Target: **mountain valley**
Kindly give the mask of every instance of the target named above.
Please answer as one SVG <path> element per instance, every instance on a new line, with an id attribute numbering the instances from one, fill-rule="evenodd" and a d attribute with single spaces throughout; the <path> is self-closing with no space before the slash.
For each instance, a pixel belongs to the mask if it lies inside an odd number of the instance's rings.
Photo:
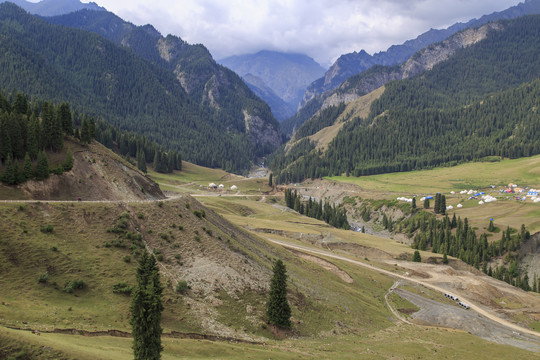
<path id="1" fill-rule="evenodd" d="M 364 51 L 342 55 L 327 72 L 308 55 L 263 50 L 216 61 L 204 44 L 191 44 L 176 35 L 163 36 L 153 25 L 135 25 L 106 10 L 103 4 L 58 0 L 33 2 L 0 3 L 0 223 L 0 359 L 133 359 L 143 344 L 136 329 L 157 314 L 157 328 L 146 327 L 144 332 L 160 342 L 156 358 L 169 359 L 536 359 L 540 353 L 540 177 L 540 14 L 540 0 L 528 0 L 511 8 L 441 30 L 431 30 L 403 44 L 370 56 Z M 276 322 L 275 308 L 287 321 Z M 140 305 L 147 317 L 136 318 Z"/>

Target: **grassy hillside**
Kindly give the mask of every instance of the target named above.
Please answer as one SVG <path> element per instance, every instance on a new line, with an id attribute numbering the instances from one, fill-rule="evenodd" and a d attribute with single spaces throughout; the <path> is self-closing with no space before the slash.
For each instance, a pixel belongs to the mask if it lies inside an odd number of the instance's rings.
<path id="1" fill-rule="evenodd" d="M 540 214 L 540 204 L 531 202 L 530 198 L 526 201 L 516 201 L 513 194 L 506 194 L 499 192 L 510 183 L 518 184 L 522 189 L 527 187 L 535 189 L 540 188 L 540 156 L 526 158 L 514 159 L 506 159 L 498 161 L 475 162 L 451 167 L 443 167 L 430 170 L 425 170 L 357 177 L 329 177 L 327 180 L 357 185 L 361 190 L 359 197 L 370 192 L 370 197 L 393 199 L 400 196 L 425 195 L 433 195 L 440 192 L 447 196 L 447 204 L 455 207 L 450 212 L 450 216 L 454 211 L 457 216 L 467 217 L 472 224 L 480 229 L 485 229 L 489 223 L 489 218 L 494 218 L 495 223 L 503 229 L 509 226 L 517 229 L 524 223 L 532 233 L 540 231 L 540 222 L 537 218 Z M 498 201 L 482 205 L 478 204 L 478 199 L 469 200 L 470 194 L 460 195 L 460 190 L 480 190 L 498 198 Z M 464 206 L 460 210 L 456 206 L 460 203 Z M 514 194 L 520 198 L 525 194 Z M 495 190 L 489 187 L 495 185 Z"/>

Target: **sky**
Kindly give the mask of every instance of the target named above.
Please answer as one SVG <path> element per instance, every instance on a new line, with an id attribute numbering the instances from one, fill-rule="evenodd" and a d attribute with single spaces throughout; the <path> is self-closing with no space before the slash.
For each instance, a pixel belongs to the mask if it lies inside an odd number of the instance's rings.
<path id="1" fill-rule="evenodd" d="M 364 50 L 372 54 L 414 38 L 432 28 L 439 29 L 511 7 L 522 1 L 518 0 L 93 0 L 98 4 L 124 19 L 137 25 L 151 24 L 164 35 L 171 34 L 178 36 L 189 43 L 201 43 L 209 49 L 215 59 L 236 55 L 254 53 L 260 50 L 270 50 L 308 55 L 325 67 L 329 67 L 341 54 Z"/>

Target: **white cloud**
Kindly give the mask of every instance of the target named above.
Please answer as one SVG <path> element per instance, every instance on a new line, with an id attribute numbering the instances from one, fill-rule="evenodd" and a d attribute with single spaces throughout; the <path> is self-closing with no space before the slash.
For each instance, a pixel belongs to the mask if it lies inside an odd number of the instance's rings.
<path id="1" fill-rule="evenodd" d="M 99 4 L 123 18 L 138 25 L 150 23 L 165 35 L 171 33 L 191 43 L 203 43 L 217 59 L 231 55 L 255 52 L 263 49 L 304 53 L 326 66 L 342 54 L 364 49 L 370 53 L 386 50 L 390 45 L 402 43 L 417 36 L 431 28 L 444 28 L 458 21 L 464 21 L 516 5 L 520 0 L 308 0 L 119 0 L 94 0 Z"/>

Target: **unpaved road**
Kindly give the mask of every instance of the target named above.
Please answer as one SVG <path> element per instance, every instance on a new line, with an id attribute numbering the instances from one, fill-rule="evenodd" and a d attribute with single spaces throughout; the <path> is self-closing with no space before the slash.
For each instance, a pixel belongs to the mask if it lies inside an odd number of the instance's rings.
<path id="1" fill-rule="evenodd" d="M 466 310 L 460 307 L 456 304 L 451 305 L 438 302 L 399 288 L 395 288 L 394 292 L 403 298 L 409 301 L 421 309 L 411 315 L 412 321 L 419 325 L 427 324 L 463 330 L 486 340 L 517 347 L 530 351 L 536 352 L 540 351 L 540 342 L 534 336 L 513 331 L 498 323 L 477 313 Z"/>
<path id="2" fill-rule="evenodd" d="M 284 247 L 317 255 L 324 256 L 344 261 L 373 270 L 391 277 L 402 279 L 419 284 L 442 293 L 448 292 L 446 290 L 438 286 L 422 280 L 408 277 L 403 275 L 397 274 L 390 271 L 379 268 L 375 266 L 358 261 L 323 250 L 316 249 L 305 246 L 295 245 L 286 242 L 264 237 L 269 241 Z M 475 304 L 468 299 L 460 295 L 460 299 L 470 305 L 471 310 L 473 310 L 489 319 L 518 333 L 531 335 L 538 340 L 540 340 L 540 333 L 534 331 L 520 326 L 510 322 L 495 315 Z"/>

